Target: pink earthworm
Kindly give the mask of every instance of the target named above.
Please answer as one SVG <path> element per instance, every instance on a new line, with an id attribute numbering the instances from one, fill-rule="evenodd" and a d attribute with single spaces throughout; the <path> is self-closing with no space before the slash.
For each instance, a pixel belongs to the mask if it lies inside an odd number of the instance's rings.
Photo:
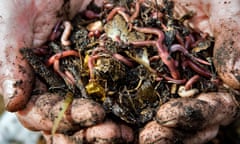
<path id="1" fill-rule="evenodd" d="M 54 55 L 49 58 L 46 65 L 48 66 L 52 65 L 55 61 L 65 57 L 72 56 L 74 56 L 79 57 L 79 53 L 77 51 L 73 50 L 65 50 L 67 51 L 63 51 L 59 53 L 54 54 Z"/>
<path id="2" fill-rule="evenodd" d="M 182 64 L 183 67 L 187 67 L 188 66 L 196 72 L 201 75 L 209 78 L 213 76 L 212 75 L 210 72 L 203 68 L 193 62 L 189 60 L 185 60 Z"/>
<path id="3" fill-rule="evenodd" d="M 69 39 L 70 33 L 71 35 L 72 26 L 70 22 L 69 21 L 65 21 L 63 22 L 64 30 L 61 37 L 61 43 L 63 46 L 67 46 L 71 45 L 71 41 Z"/>
<path id="4" fill-rule="evenodd" d="M 195 82 L 197 82 L 200 78 L 201 77 L 197 74 L 195 75 L 188 80 L 185 85 L 185 90 L 189 90 Z"/>

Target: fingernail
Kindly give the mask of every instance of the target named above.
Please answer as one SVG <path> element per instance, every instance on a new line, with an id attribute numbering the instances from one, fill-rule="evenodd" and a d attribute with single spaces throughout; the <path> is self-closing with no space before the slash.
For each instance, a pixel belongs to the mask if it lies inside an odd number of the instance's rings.
<path id="1" fill-rule="evenodd" d="M 7 106 L 10 100 L 10 99 L 14 97 L 15 90 L 14 85 L 16 81 L 14 80 L 4 80 L 2 83 L 2 92 L 4 99 L 5 106 Z"/>

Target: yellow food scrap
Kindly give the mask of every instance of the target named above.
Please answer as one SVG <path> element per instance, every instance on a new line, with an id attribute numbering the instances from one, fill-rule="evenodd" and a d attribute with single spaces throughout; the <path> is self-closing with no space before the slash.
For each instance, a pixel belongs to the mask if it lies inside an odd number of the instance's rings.
<path id="1" fill-rule="evenodd" d="M 102 98 L 100 99 L 103 101 L 104 101 L 106 96 L 105 90 L 100 84 L 93 80 L 92 81 L 88 81 L 90 82 L 86 85 L 86 90 L 89 95 L 95 95 Z"/>
<path id="2" fill-rule="evenodd" d="M 72 103 L 73 97 L 73 93 L 71 92 L 67 92 L 65 99 L 63 102 L 62 108 L 60 112 L 58 114 L 56 119 L 54 119 L 53 128 L 52 126 L 51 134 L 53 135 L 55 134 L 60 122 L 62 119 L 64 115 L 64 114 L 68 108 L 71 103 Z"/>

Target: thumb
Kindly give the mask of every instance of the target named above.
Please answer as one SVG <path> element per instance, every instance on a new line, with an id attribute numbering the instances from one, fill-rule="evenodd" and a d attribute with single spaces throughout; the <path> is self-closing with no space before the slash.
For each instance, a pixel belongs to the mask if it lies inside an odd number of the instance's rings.
<path id="1" fill-rule="evenodd" d="M 32 89 L 32 85 L 34 80 L 34 78 L 31 67 L 28 64 L 22 57 L 19 51 L 21 47 L 31 46 L 26 44 L 31 44 L 32 40 L 32 35 L 29 20 L 24 18 L 28 18 L 29 13 L 25 13 L 28 9 L 26 6 L 28 2 L 24 1 L 19 2 L 7 1 L 0 0 L 1 3 L 0 8 L 0 17 L 1 15 L 0 24 L 0 46 L 1 44 L 0 53 L 0 94 L 4 96 L 5 106 L 8 111 L 16 111 L 24 106 L 27 101 Z"/>
<path id="2" fill-rule="evenodd" d="M 210 21 L 215 38 L 214 55 L 214 64 L 218 73 L 221 78 L 225 83 L 233 88 L 238 89 L 240 89 L 240 59 L 239 55 L 240 49 L 240 44 L 239 40 L 240 34 L 240 1 L 238 0 L 232 0 L 228 1 L 221 1 L 215 3 L 211 5 Z"/>
<path id="3" fill-rule="evenodd" d="M 27 63 L 22 57 L 18 51 L 19 50 L 12 47 L 6 47 L 6 49 L 1 49 L 0 52 L 0 63 L 1 61 L 0 77 L 1 81 L 0 82 L 0 92 L 2 96 L 3 94 L 6 109 L 9 111 L 16 111 L 20 109 L 25 105 L 27 101 L 30 96 L 32 89 L 32 85 L 34 81 L 33 74 L 31 68 Z"/>

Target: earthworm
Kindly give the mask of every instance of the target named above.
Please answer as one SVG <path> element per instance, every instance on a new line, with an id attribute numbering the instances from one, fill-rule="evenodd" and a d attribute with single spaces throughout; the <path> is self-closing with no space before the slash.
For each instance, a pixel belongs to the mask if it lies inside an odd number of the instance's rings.
<path id="1" fill-rule="evenodd" d="M 64 79 L 64 81 L 71 85 L 74 85 L 74 81 L 70 80 L 72 79 L 70 78 L 64 73 L 60 70 L 60 66 L 59 62 L 60 64 L 59 60 L 55 60 L 53 64 L 53 67 L 56 72 Z"/>
<path id="2" fill-rule="evenodd" d="M 103 8 L 110 9 L 114 7 L 114 4 L 109 2 L 110 1 L 104 0 L 103 3 Z"/>
<path id="3" fill-rule="evenodd" d="M 131 22 L 136 18 L 138 17 L 140 10 L 140 4 L 144 1 L 142 0 L 138 0 L 135 4 L 135 10 L 133 14 L 131 15 L 130 20 Z"/>
<path id="4" fill-rule="evenodd" d="M 61 43 L 63 46 L 67 46 L 71 45 L 71 41 L 69 39 L 70 33 L 71 35 L 72 26 L 70 22 L 69 21 L 65 21 L 63 22 L 64 30 L 61 37 Z"/>
<path id="5" fill-rule="evenodd" d="M 186 49 L 190 49 L 189 48 L 194 41 L 195 41 L 193 36 L 191 34 L 185 37 L 185 45 L 184 45 Z"/>
<path id="6" fill-rule="evenodd" d="M 213 76 L 212 75 L 210 72 L 196 64 L 189 60 L 185 60 L 182 64 L 183 68 L 184 67 L 188 66 L 196 72 L 201 75 L 209 78 Z"/>
<path id="7" fill-rule="evenodd" d="M 52 65 L 55 61 L 56 60 L 58 60 L 65 57 L 70 56 L 74 56 L 79 57 L 79 53 L 74 50 L 65 50 L 67 51 L 63 51 L 59 53 L 54 54 L 54 55 L 49 58 L 46 65 L 48 66 Z"/>
<path id="8" fill-rule="evenodd" d="M 160 30 L 156 28 L 144 27 L 140 27 L 134 26 L 133 29 L 135 29 L 135 30 L 140 32 L 145 33 L 153 34 L 158 36 L 158 40 L 160 40 L 162 42 L 165 37 L 163 32 Z"/>
<path id="9" fill-rule="evenodd" d="M 131 23 L 134 19 L 138 17 L 140 10 L 140 5 L 143 1 L 144 0 L 140 0 L 136 2 L 135 5 L 135 9 L 134 13 L 130 16 L 126 13 L 125 12 L 125 8 L 121 7 L 115 7 L 109 14 L 107 18 L 107 21 L 111 20 L 117 13 L 121 15 L 128 24 L 129 28 L 129 31 L 131 31 L 133 26 Z"/>
<path id="10" fill-rule="evenodd" d="M 79 53 L 73 50 L 67 50 L 59 53 L 57 53 L 49 58 L 46 64 L 48 66 L 53 65 L 54 70 L 68 83 L 72 85 L 76 84 L 75 83 L 75 81 L 72 75 L 71 75 L 67 72 L 63 73 L 60 69 L 59 62 L 60 64 L 59 60 L 62 58 L 69 56 L 74 56 L 79 57 Z"/>
<path id="11" fill-rule="evenodd" d="M 129 23 L 131 19 L 129 18 L 131 17 L 122 10 L 120 10 L 116 12 L 121 15 L 127 23 Z"/>
<path id="12" fill-rule="evenodd" d="M 173 44 L 170 48 L 170 52 L 173 52 L 180 51 L 186 56 L 190 58 L 191 60 L 196 61 L 202 64 L 208 65 L 212 65 L 208 62 L 203 60 L 196 57 L 195 57 L 188 52 L 188 50 L 181 45 L 179 44 Z"/>
<path id="13" fill-rule="evenodd" d="M 138 41 L 132 42 L 130 43 L 136 46 L 145 46 L 152 45 L 157 47 L 158 53 L 162 60 L 164 64 L 166 64 L 169 70 L 170 70 L 171 76 L 175 79 L 179 79 L 180 77 L 180 75 L 177 69 L 176 68 L 174 60 L 171 58 L 168 52 L 164 46 L 162 44 L 164 37 L 164 33 L 160 30 L 155 28 L 141 27 L 143 28 L 137 27 L 132 27 L 136 30 L 140 32 L 145 33 L 153 34 L 158 36 L 158 39 L 154 41 Z"/>
<path id="14" fill-rule="evenodd" d="M 51 34 L 49 39 L 52 41 L 56 39 L 60 34 L 59 28 L 61 24 L 60 20 L 59 23 L 58 21 L 54 28 L 52 33 Z"/>
<path id="15" fill-rule="evenodd" d="M 197 82 L 200 78 L 200 76 L 199 75 L 195 75 L 192 77 L 186 82 L 185 86 L 185 90 L 189 90 L 195 82 Z"/>
<path id="16" fill-rule="evenodd" d="M 100 16 L 101 15 L 96 13 L 91 10 L 86 10 L 84 13 L 84 14 L 87 18 L 92 19 L 99 18 Z"/>
<path id="17" fill-rule="evenodd" d="M 108 15 L 106 19 L 108 21 L 109 21 L 118 13 L 120 12 L 118 11 L 123 11 L 126 9 L 122 7 L 116 7 L 112 9 L 112 10 Z"/>
<path id="18" fill-rule="evenodd" d="M 93 72 L 94 66 L 94 60 L 100 57 L 98 56 L 100 55 L 92 55 L 90 56 L 89 57 L 88 62 L 88 66 L 89 70 L 90 80 L 93 80 L 94 78 L 94 70 Z"/>
<path id="19" fill-rule="evenodd" d="M 162 77 L 170 83 L 181 84 L 185 83 L 186 81 L 186 79 L 179 79 L 181 80 L 174 79 L 168 76 L 162 75 Z"/>
<path id="20" fill-rule="evenodd" d="M 114 58 L 122 62 L 128 66 L 131 67 L 133 67 L 133 63 L 126 58 L 120 54 L 116 53 L 114 53 L 113 56 Z"/>
<path id="21" fill-rule="evenodd" d="M 75 80 L 76 81 L 73 75 L 73 74 L 66 70 L 64 73 L 66 77 L 70 80 L 72 84 L 75 84 Z"/>

